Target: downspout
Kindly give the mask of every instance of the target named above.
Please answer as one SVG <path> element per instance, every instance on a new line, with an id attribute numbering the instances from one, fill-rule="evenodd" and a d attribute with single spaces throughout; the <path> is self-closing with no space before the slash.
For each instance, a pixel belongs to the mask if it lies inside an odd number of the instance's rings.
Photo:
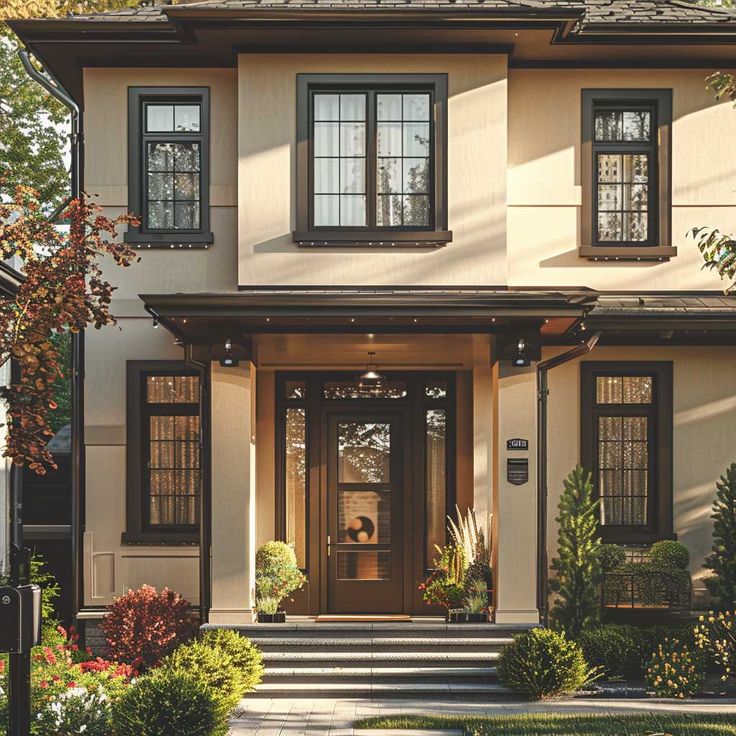
<path id="1" fill-rule="evenodd" d="M 83 567 L 82 556 L 84 508 L 85 461 L 84 452 L 84 382 L 85 336 L 83 331 L 72 335 L 72 414 L 71 473 L 72 499 L 71 536 L 73 617 L 83 607 Z M 70 175 L 70 198 L 66 202 L 80 197 L 83 190 L 83 146 L 82 113 L 79 106 L 58 80 L 44 68 L 42 73 L 33 66 L 28 50 L 20 49 L 18 55 L 27 74 L 70 111 L 71 121 L 70 152 L 71 156 Z M 57 217 L 65 205 L 61 205 L 51 217 Z"/>
<path id="2" fill-rule="evenodd" d="M 547 542 L 547 518 L 548 484 L 547 477 L 548 449 L 547 442 L 548 416 L 547 412 L 549 391 L 548 372 L 552 369 L 591 352 L 601 336 L 601 332 L 596 332 L 585 342 L 568 351 L 538 363 L 536 376 L 538 409 L 537 418 L 537 442 L 538 446 L 537 469 L 538 514 L 537 543 L 537 605 L 540 617 L 540 623 L 544 626 L 548 626 L 548 594 L 547 585 L 548 565 Z"/>
<path id="3" fill-rule="evenodd" d="M 193 358 L 192 344 L 188 342 L 184 345 L 185 353 L 185 364 L 197 370 L 200 374 L 200 465 L 201 469 L 200 484 L 199 545 L 199 594 L 200 624 L 208 623 L 211 604 L 211 505 L 210 482 L 210 422 L 209 418 L 210 374 L 209 365 Z"/>

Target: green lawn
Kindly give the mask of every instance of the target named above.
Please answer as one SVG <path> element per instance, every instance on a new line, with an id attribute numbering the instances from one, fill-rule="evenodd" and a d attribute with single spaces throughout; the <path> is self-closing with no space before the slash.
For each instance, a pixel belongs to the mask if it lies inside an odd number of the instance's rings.
<path id="1" fill-rule="evenodd" d="M 355 724 L 355 728 L 392 729 L 407 729 L 407 735 L 414 729 L 451 728 L 463 729 L 467 736 L 732 736 L 736 736 L 736 713 L 732 716 L 695 715 L 689 716 L 667 715 L 590 715 L 532 714 L 516 716 L 462 717 L 426 717 L 416 716 L 380 717 L 364 719 Z"/>

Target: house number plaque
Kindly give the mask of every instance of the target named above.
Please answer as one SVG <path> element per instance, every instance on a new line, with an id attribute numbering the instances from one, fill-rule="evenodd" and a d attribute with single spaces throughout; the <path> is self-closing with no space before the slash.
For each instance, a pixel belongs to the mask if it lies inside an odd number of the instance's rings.
<path id="1" fill-rule="evenodd" d="M 529 451 L 529 440 L 521 438 L 507 439 L 507 450 L 524 451 Z"/>

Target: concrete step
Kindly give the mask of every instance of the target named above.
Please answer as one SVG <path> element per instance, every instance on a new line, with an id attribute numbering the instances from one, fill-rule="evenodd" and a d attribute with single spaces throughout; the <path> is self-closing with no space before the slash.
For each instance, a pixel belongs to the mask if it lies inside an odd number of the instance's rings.
<path id="1" fill-rule="evenodd" d="M 278 665 L 282 663 L 298 663 L 303 666 L 313 662 L 347 663 L 351 664 L 364 663 L 375 666 L 382 662 L 389 663 L 396 662 L 410 664 L 421 662 L 443 664 L 453 663 L 458 665 L 466 663 L 479 664 L 490 664 L 495 662 L 500 656 L 499 652 L 435 651 L 422 651 L 410 652 L 403 650 L 389 651 L 377 649 L 369 652 L 358 652 L 335 649 L 337 650 L 271 651 L 263 651 L 263 659 L 267 666 Z"/>
<path id="2" fill-rule="evenodd" d="M 359 623 L 320 623 L 310 620 L 282 624 L 214 625 L 208 624 L 202 628 L 228 628 L 236 630 L 252 639 L 262 640 L 268 638 L 289 638 L 293 637 L 325 639 L 346 638 L 367 638 L 398 639 L 408 638 L 420 640 L 447 638 L 510 638 L 516 633 L 529 630 L 533 626 L 525 625 L 495 624 L 490 623 L 466 624 L 403 622 Z"/>
<path id="3" fill-rule="evenodd" d="M 282 697 L 319 698 L 342 697 L 369 697 L 373 696 L 394 698 L 413 697 L 428 695 L 441 695 L 445 697 L 470 698 L 479 698 L 485 702 L 489 699 L 500 700 L 517 700 L 519 695 L 495 682 L 476 682 L 376 681 L 360 683 L 327 680 L 322 682 L 307 684 L 293 681 L 282 683 L 264 682 L 256 687 L 256 696 L 277 698 Z"/>
<path id="4" fill-rule="evenodd" d="M 413 678 L 455 679 L 472 677 L 492 679 L 496 677 L 495 667 L 429 666 L 397 666 L 393 667 L 355 666 L 344 667 L 340 666 L 302 667 L 268 666 L 264 674 L 264 680 L 271 681 L 287 678 L 299 678 L 303 680 L 310 678 L 320 679 L 324 677 L 350 679 L 359 679 L 398 678 L 402 679 Z"/>
<path id="5" fill-rule="evenodd" d="M 362 638 L 350 637 L 317 638 L 299 636 L 289 637 L 262 637 L 254 636 L 249 639 L 264 651 L 277 651 L 284 648 L 301 649 L 325 647 L 356 650 L 370 650 L 376 648 L 407 651 L 421 651 L 429 649 L 470 649 L 480 651 L 499 650 L 512 641 L 512 637 L 473 637 L 469 638 L 455 637 L 434 638 L 398 637 L 366 637 Z"/>

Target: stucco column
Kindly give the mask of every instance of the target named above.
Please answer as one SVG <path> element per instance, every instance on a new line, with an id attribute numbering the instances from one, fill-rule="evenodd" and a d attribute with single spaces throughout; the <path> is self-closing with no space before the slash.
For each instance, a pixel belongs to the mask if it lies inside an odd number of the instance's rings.
<path id="1" fill-rule="evenodd" d="M 217 363 L 212 363 L 211 382 L 211 438 L 212 550 L 211 581 L 212 589 L 210 623 L 243 624 L 253 622 L 253 600 L 255 581 L 255 498 L 255 407 L 256 403 L 255 378 L 255 366 L 249 362 L 243 362 L 237 367 L 222 367 Z"/>
<path id="2" fill-rule="evenodd" d="M 503 363 L 499 367 L 498 390 L 498 473 L 497 492 L 494 505 L 496 533 L 496 623 L 539 623 L 539 616 L 536 601 L 536 550 L 537 530 L 536 487 L 536 374 L 534 368 L 518 369 Z M 519 486 L 508 481 L 507 461 L 509 457 L 528 461 L 528 480 Z M 508 439 L 528 440 L 529 451 L 506 450 Z"/>
<path id="3" fill-rule="evenodd" d="M 496 418 L 494 395 L 494 381 L 496 369 L 490 365 L 475 365 L 473 370 L 473 504 L 478 523 L 482 525 L 487 541 L 491 539 L 490 521 L 493 508 L 494 466 Z"/>

